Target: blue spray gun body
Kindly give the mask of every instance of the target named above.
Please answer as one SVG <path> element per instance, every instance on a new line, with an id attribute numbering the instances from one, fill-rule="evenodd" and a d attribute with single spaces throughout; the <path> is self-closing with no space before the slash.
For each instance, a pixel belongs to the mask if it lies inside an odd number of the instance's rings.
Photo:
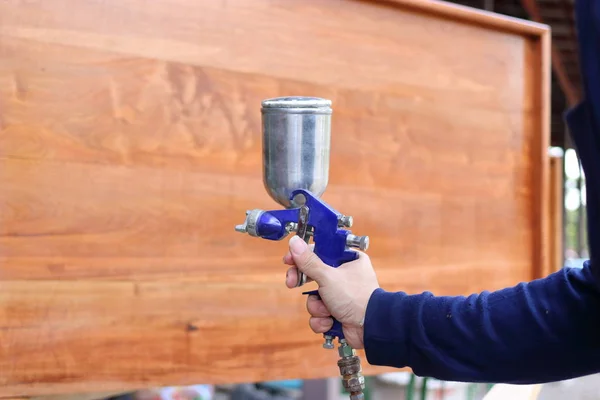
<path id="1" fill-rule="evenodd" d="M 306 190 L 300 189 L 292 192 L 291 198 L 292 204 L 304 203 L 298 207 L 282 210 L 265 211 L 256 209 L 248 212 L 245 224 L 237 226 L 238 230 L 260 238 L 277 241 L 282 239 L 292 232 L 296 232 L 306 242 L 311 236 L 315 244 L 314 252 L 326 265 L 336 268 L 345 263 L 355 260 L 359 254 L 348 247 L 356 247 L 364 251 L 368 246 L 368 237 L 364 236 L 360 237 L 354 235 L 348 230 L 342 228 L 351 225 L 352 219 L 341 214 Z M 326 341 L 324 345 L 327 348 L 333 348 L 332 339 L 337 338 L 341 341 L 344 337 L 341 324 L 335 319 L 331 329 L 324 334 Z M 299 287 L 306 282 L 306 278 L 301 273 L 298 280 Z M 318 290 L 303 292 L 303 294 L 319 296 Z"/>
<path id="2" fill-rule="evenodd" d="M 332 103 L 324 99 L 309 97 L 282 97 L 262 101 L 263 155 L 263 184 L 270 196 L 285 209 L 266 211 L 256 209 L 246 212 L 246 219 L 243 224 L 236 226 L 236 231 L 269 240 L 278 241 L 293 233 L 297 234 L 307 243 L 314 240 L 314 252 L 326 265 L 336 268 L 358 257 L 358 253 L 350 248 L 357 248 L 366 252 L 369 242 L 368 236 L 356 236 L 346 229 L 352 227 L 352 218 L 341 214 L 320 199 L 328 184 Z M 340 344 L 338 365 L 342 378 L 342 382 L 351 400 L 363 400 L 364 379 L 360 365 L 360 360 L 345 339 L 341 325 L 335 318 L 332 328 L 324 334 L 324 348 L 334 349 L 333 341 L 336 337 Z M 297 287 L 306 284 L 306 276 L 299 271 Z M 319 296 L 318 289 L 302 293 Z"/>

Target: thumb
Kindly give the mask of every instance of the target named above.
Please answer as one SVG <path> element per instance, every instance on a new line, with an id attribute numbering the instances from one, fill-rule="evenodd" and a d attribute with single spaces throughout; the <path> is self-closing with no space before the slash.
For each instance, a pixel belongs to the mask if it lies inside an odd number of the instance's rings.
<path id="1" fill-rule="evenodd" d="M 331 269 L 331 268 L 326 265 L 319 258 L 299 236 L 295 235 L 289 240 L 289 246 L 291 255 L 295 264 L 298 269 L 310 278 L 320 284 L 322 280 L 326 278 Z"/>

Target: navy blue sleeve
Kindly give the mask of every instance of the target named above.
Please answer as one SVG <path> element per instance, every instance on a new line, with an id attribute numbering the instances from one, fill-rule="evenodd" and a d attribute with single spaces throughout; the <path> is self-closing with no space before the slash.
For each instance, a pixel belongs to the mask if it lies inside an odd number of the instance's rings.
<path id="1" fill-rule="evenodd" d="M 600 371 L 600 292 L 590 264 L 586 263 L 583 269 L 563 269 L 545 278 L 490 293 L 486 292 L 465 297 L 437 297 L 428 292 L 416 295 L 408 295 L 402 292 L 392 293 L 379 289 L 371 297 L 366 313 L 364 339 L 367 360 L 370 364 L 397 367 L 411 367 L 417 375 L 453 381 L 502 383 L 536 383 L 560 380 Z"/>

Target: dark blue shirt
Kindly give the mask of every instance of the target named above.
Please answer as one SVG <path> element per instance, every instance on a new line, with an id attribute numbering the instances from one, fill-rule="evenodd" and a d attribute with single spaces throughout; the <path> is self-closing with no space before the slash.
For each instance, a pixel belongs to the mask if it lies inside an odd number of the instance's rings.
<path id="1" fill-rule="evenodd" d="M 567 113 L 566 120 L 579 155 L 586 178 L 587 211 L 590 260 L 585 263 L 583 268 L 565 268 L 544 278 L 497 291 L 456 297 L 437 297 L 428 292 L 416 295 L 408 295 L 402 292 L 393 293 L 378 289 L 370 299 L 365 320 L 364 340 L 367 360 L 370 364 L 397 367 L 411 367 L 417 375 L 455 381 L 502 383 L 539 383 L 566 379 L 600 372 L 600 260 L 600 216 L 598 208 L 600 199 L 600 0 L 577 0 L 576 13 L 582 74 L 585 94 L 583 101 Z"/>

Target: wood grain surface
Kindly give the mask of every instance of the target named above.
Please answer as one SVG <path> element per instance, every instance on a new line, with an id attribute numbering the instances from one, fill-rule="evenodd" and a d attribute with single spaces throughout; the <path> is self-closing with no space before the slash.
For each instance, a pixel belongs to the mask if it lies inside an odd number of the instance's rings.
<path id="1" fill-rule="evenodd" d="M 549 37 L 547 27 L 437 2 L 327 0 L 143 1 L 9 0 L 0 2 L 0 396 L 12 396 L 121 390 L 160 385 L 233 382 L 337 376 L 336 352 L 321 349 L 322 338 L 309 330 L 303 295 L 284 285 L 286 242 L 268 242 L 235 233 L 234 226 L 242 222 L 247 208 L 279 208 L 262 189 L 260 103 L 265 98 L 287 95 L 321 96 L 331 99 L 334 107 L 330 183 L 324 199 L 355 220 L 354 233 L 371 236 L 370 253 L 383 288 L 413 293 L 462 294 L 495 289 L 540 276 L 548 267 L 547 157 L 549 109 Z M 367 373 L 384 372 L 363 362 Z"/>

